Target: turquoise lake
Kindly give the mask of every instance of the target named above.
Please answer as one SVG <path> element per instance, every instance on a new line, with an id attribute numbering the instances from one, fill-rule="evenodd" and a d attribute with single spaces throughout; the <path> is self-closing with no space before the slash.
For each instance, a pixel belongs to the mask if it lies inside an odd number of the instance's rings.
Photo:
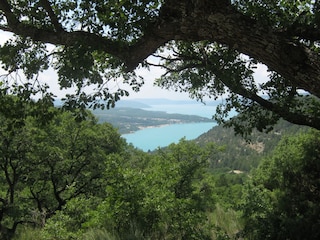
<path id="1" fill-rule="evenodd" d="M 200 135 L 206 132 L 217 124 L 213 122 L 208 123 L 197 123 L 177 124 L 169 125 L 161 127 L 149 128 L 144 129 L 130 134 L 121 135 L 126 139 L 128 143 L 132 143 L 136 147 L 144 151 L 153 150 L 159 147 L 164 147 L 172 143 L 177 143 L 180 139 L 184 137 L 188 140 L 191 140 L 196 138 Z"/>
<path id="2" fill-rule="evenodd" d="M 207 123 L 198 123 L 176 124 L 159 127 L 142 129 L 133 133 L 121 135 L 126 139 L 128 143 L 132 143 L 136 147 L 144 151 L 153 150 L 159 147 L 163 147 L 167 146 L 172 143 L 177 143 L 180 139 L 185 137 L 188 141 L 196 138 L 209 130 L 216 125 L 215 121 Z M 152 105 L 151 108 L 146 108 L 143 110 L 154 111 L 163 111 L 169 113 L 178 113 L 183 114 L 196 115 L 209 118 L 211 119 L 215 111 L 216 106 L 209 106 L 200 103 L 196 104 L 186 104 L 184 105 L 180 104 L 174 105 L 175 104 L 165 105 Z"/>

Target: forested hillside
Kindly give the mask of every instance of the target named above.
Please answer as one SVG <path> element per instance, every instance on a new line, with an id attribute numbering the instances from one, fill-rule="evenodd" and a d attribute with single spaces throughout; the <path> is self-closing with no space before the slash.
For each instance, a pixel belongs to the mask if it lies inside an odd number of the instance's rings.
<path id="1" fill-rule="evenodd" d="M 268 133 L 263 133 L 256 130 L 252 133 L 248 139 L 244 139 L 242 136 L 236 135 L 232 128 L 226 128 L 222 126 L 216 126 L 206 133 L 203 134 L 196 139 L 195 142 L 202 145 L 212 142 L 224 147 L 224 151 L 217 153 L 218 157 L 215 162 L 211 162 L 211 166 L 213 169 L 220 168 L 226 168 L 232 170 L 250 171 L 253 168 L 257 167 L 262 157 L 270 155 L 281 139 L 285 136 L 292 136 L 298 133 L 307 131 L 310 128 L 302 126 L 295 125 L 281 119 L 273 128 L 273 130 Z"/>
<path id="2" fill-rule="evenodd" d="M 319 215 L 320 188 L 319 176 L 320 166 L 319 156 L 320 136 L 318 131 L 307 130 L 281 122 L 270 135 L 252 134 L 252 145 L 247 145 L 243 139 L 234 137 L 229 129 L 215 128 L 195 141 L 184 140 L 153 152 L 143 152 L 128 144 L 111 124 L 101 123 L 89 112 L 80 120 L 75 113 L 52 107 L 43 102 L 27 102 L 14 96 L 1 97 L 0 112 L 0 181 L 0 239 L 9 240 L 79 240 L 121 240 L 125 239 L 146 240 L 152 239 L 163 240 L 188 239 L 192 240 L 271 239 L 316 239 L 320 236 Z M 254 164 L 260 166 L 248 171 Z M 235 165 L 242 163 L 243 168 Z"/>

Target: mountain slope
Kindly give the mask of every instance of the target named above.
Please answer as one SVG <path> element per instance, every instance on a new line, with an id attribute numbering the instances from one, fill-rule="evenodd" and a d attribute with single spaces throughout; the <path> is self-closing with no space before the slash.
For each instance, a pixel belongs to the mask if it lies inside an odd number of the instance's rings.
<path id="1" fill-rule="evenodd" d="M 256 131 L 252 133 L 250 142 L 246 142 L 241 136 L 235 136 L 233 129 L 228 128 L 224 128 L 221 126 L 216 126 L 209 131 L 203 134 L 196 139 L 194 141 L 201 145 L 210 142 L 214 142 L 221 146 L 225 146 L 225 150 L 217 155 L 214 160 L 211 161 L 211 166 L 213 169 L 222 168 L 235 169 L 243 171 L 248 171 L 259 164 L 261 158 L 271 153 L 282 137 L 288 135 L 293 135 L 301 131 L 306 131 L 310 128 L 292 124 L 281 119 L 277 125 L 275 125 L 273 130 L 267 134 Z"/>

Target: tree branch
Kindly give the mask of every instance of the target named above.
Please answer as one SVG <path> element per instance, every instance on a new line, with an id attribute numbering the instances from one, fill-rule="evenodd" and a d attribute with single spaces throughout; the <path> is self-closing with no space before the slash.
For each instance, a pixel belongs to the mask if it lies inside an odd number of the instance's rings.
<path id="1" fill-rule="evenodd" d="M 180 66 L 175 65 L 175 69 L 171 69 L 168 67 L 166 67 L 168 72 L 179 72 L 188 70 L 187 69 L 192 72 L 192 68 L 200 69 L 204 69 L 209 72 L 213 72 L 215 75 L 217 80 L 221 82 L 234 93 L 235 93 L 247 99 L 249 99 L 257 103 L 262 107 L 267 110 L 271 111 L 277 114 L 284 119 L 295 124 L 309 126 L 320 130 L 320 118 L 317 116 L 313 116 L 305 115 L 302 113 L 296 112 L 292 112 L 288 106 L 284 106 L 276 102 L 272 102 L 257 95 L 255 91 L 252 91 L 241 84 L 241 81 L 234 80 L 235 76 L 224 76 L 224 74 L 227 70 L 224 68 L 227 67 L 223 64 L 219 66 L 209 58 L 198 54 L 194 55 L 189 55 L 178 53 L 177 61 L 184 62 Z M 293 88 L 289 94 L 292 99 L 296 88 Z"/>
<path id="2" fill-rule="evenodd" d="M 277 114 L 282 118 L 290 122 L 295 124 L 309 126 L 318 129 L 320 129 L 320 118 L 316 116 L 312 117 L 307 115 L 300 114 L 297 112 L 291 112 L 288 107 L 284 106 L 280 106 L 280 105 L 267 100 L 261 97 L 255 93 L 248 91 L 245 87 L 237 85 L 237 87 L 233 86 L 235 85 L 231 83 L 228 80 L 220 79 L 231 91 L 240 95 L 257 103 L 262 107 L 267 110 L 268 110 Z"/>
<path id="3" fill-rule="evenodd" d="M 50 18 L 52 23 L 55 28 L 56 31 L 59 32 L 63 31 L 63 27 L 62 26 L 59 22 L 57 17 L 52 8 L 49 1 L 47 0 L 40 0 L 41 5 L 42 5 L 48 14 Z"/>
<path id="4" fill-rule="evenodd" d="M 0 8 L 5 14 L 8 24 L 7 29 L 21 36 L 29 37 L 36 41 L 68 46 L 81 44 L 87 46 L 88 51 L 102 51 L 119 59 L 125 64 L 127 71 L 132 71 L 149 56 L 153 54 L 158 48 L 173 40 L 194 41 L 204 40 L 224 44 L 265 64 L 272 70 L 278 73 L 296 86 L 320 98 L 320 56 L 316 52 L 311 50 L 297 40 L 294 35 L 283 35 L 273 30 L 271 26 L 265 26 L 238 11 L 228 0 L 204 0 L 196 1 L 182 0 L 178 1 L 166 0 L 161 7 L 159 16 L 152 22 L 147 23 L 148 26 L 141 37 L 131 42 L 125 42 L 121 39 L 116 40 L 108 38 L 98 34 L 81 31 L 68 32 L 59 27 L 59 22 L 47 0 L 40 1 L 47 11 L 53 25 L 60 31 L 49 30 L 20 22 L 14 14 L 10 5 L 7 0 L 0 0 Z M 1 28 L 6 29 L 5 25 Z"/>
<path id="5" fill-rule="evenodd" d="M 2 10 L 6 16 L 8 24 L 8 26 L 11 26 L 10 31 L 14 31 L 14 28 L 20 23 L 19 21 L 13 13 L 11 9 L 12 9 L 12 7 L 9 3 L 8 1 L 4 0 L 0 0 L 0 10 Z"/>

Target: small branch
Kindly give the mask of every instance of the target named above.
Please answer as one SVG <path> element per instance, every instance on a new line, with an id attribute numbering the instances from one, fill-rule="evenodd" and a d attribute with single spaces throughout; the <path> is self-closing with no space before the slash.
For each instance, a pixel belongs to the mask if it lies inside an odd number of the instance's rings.
<path id="1" fill-rule="evenodd" d="M 164 65 L 160 64 L 155 64 L 147 62 L 148 65 L 156 67 L 160 67 L 165 69 L 168 71 L 163 75 L 165 75 L 169 72 L 171 72 L 175 69 L 172 69 Z"/>
<path id="2" fill-rule="evenodd" d="M 166 57 L 156 54 L 152 54 L 153 57 L 160 58 L 162 60 L 169 61 L 167 62 L 172 62 L 182 60 L 179 58 Z"/>
<path id="3" fill-rule="evenodd" d="M 281 106 L 277 104 L 267 100 L 261 97 L 255 93 L 251 92 L 244 87 L 245 86 L 235 85 L 230 82 L 231 81 L 226 80 L 222 80 L 220 79 L 225 85 L 227 87 L 233 92 L 240 95 L 245 98 L 249 99 L 257 103 L 262 107 L 267 110 L 271 111 L 277 114 L 282 118 L 290 122 L 295 124 L 308 126 L 313 127 L 317 129 L 320 129 L 320 123 L 319 118 L 305 115 L 301 113 L 296 112 L 292 112 L 285 106 Z"/>
<path id="4" fill-rule="evenodd" d="M 42 5 L 47 12 L 52 22 L 53 26 L 54 26 L 56 31 L 59 32 L 65 31 L 64 30 L 62 26 L 59 22 L 57 17 L 52 8 L 49 1 L 47 0 L 40 0 L 41 5 Z"/>
<path id="5" fill-rule="evenodd" d="M 1 25 L 0 26 L 0 30 L 7 32 L 12 32 L 12 29 L 9 28 L 5 26 Z"/>

